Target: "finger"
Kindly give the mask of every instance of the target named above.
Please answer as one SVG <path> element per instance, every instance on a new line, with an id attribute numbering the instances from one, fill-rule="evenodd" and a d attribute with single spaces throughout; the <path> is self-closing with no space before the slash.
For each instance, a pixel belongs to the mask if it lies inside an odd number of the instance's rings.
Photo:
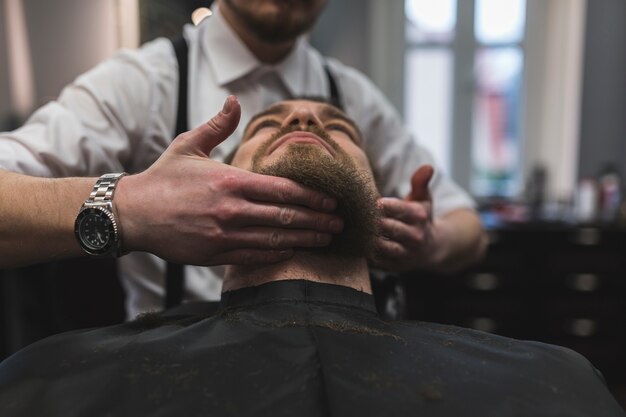
<path id="1" fill-rule="evenodd" d="M 326 194 L 313 190 L 295 182 L 284 178 L 269 176 L 258 174 L 251 174 L 250 180 L 243 184 L 241 189 L 243 196 L 253 200 L 269 203 L 279 203 L 283 204 L 304 206 L 317 211 L 331 212 L 336 209 L 336 200 Z"/>
<path id="2" fill-rule="evenodd" d="M 241 114 L 241 107 L 236 97 L 231 94 L 226 100 L 221 111 L 207 122 L 190 131 L 179 136 L 176 140 L 176 144 L 189 153 L 208 157 L 213 149 L 231 135 L 238 126 Z"/>
<path id="3" fill-rule="evenodd" d="M 402 245 L 407 248 L 411 248 L 418 247 L 425 239 L 425 232 L 421 227 L 409 225 L 405 223 L 393 219 L 385 218 L 380 223 L 380 235 L 392 241 L 394 241 Z"/>
<path id="4" fill-rule="evenodd" d="M 237 265 L 260 264 L 267 264 L 280 262 L 288 259 L 292 257 L 294 253 L 293 249 L 274 250 L 242 249 L 225 252 L 211 258 L 208 265 Z"/>
<path id="5" fill-rule="evenodd" d="M 342 219 L 338 215 L 327 213 L 323 213 L 299 206 L 272 205 L 255 203 L 249 203 L 242 207 L 243 216 L 238 219 L 238 225 L 245 226 L 280 227 L 291 229 L 304 229 L 327 233 L 338 233 L 342 231 L 344 224 Z"/>
<path id="6" fill-rule="evenodd" d="M 379 201 L 385 217 L 393 218 L 408 224 L 414 224 L 426 221 L 431 217 L 430 212 L 432 205 L 430 202 L 418 202 L 401 200 L 397 198 L 381 198 Z"/>
<path id="7" fill-rule="evenodd" d="M 249 227 L 228 234 L 223 243 L 223 247 L 235 249 L 239 248 L 260 249 L 266 250 L 269 249 L 276 250 L 289 249 L 299 247 L 319 247 L 328 245 L 332 239 L 332 235 L 327 233 L 322 233 L 308 230 L 286 229 L 282 229 L 259 227 Z"/>
<path id="8" fill-rule="evenodd" d="M 405 200 L 410 201 L 416 201 L 431 200 L 431 195 L 429 190 L 428 185 L 433 175 L 434 171 L 433 167 L 430 165 L 424 165 L 416 170 L 411 179 L 411 192 L 406 196 Z"/>
<path id="9" fill-rule="evenodd" d="M 375 244 L 375 248 L 376 258 L 381 262 L 393 262 L 411 255 L 409 251 L 402 245 L 395 241 L 383 238 L 377 238 Z"/>

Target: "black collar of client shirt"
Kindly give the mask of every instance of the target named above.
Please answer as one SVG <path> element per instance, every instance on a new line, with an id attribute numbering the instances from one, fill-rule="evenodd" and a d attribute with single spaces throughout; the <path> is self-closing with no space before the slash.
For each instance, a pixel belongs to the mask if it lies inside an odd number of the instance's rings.
<path id="1" fill-rule="evenodd" d="M 623 411 L 608 391 L 596 371 L 584 358 L 567 349 L 539 343 L 519 341 L 456 327 L 418 322 L 387 322 L 376 316 L 370 295 L 340 286 L 301 281 L 282 281 L 226 293 L 222 308 L 210 316 L 185 314 L 158 316 L 154 319 L 54 336 L 22 350 L 0 365 L 0 411 L 7 416 L 215 416 L 472 416 L 624 416 Z"/>
<path id="2" fill-rule="evenodd" d="M 340 285 L 324 284 L 306 280 L 285 280 L 267 283 L 259 286 L 244 288 L 238 290 L 222 293 L 221 308 L 235 308 L 275 302 L 294 302 L 317 303 L 357 308 L 376 313 L 375 301 L 372 295 L 364 292 Z"/>
<path id="3" fill-rule="evenodd" d="M 346 286 L 320 283 L 301 279 L 291 279 L 266 283 L 258 286 L 243 288 L 223 293 L 220 301 L 209 302 L 205 301 L 195 302 L 188 302 L 160 313 L 145 315 L 139 318 L 139 322 L 149 323 L 153 324 L 174 319 L 194 318 L 205 318 L 213 315 L 221 310 L 245 307 L 251 307 L 258 304 L 281 302 L 306 302 L 357 308 L 377 314 L 374 296 L 370 294 L 352 289 Z"/>

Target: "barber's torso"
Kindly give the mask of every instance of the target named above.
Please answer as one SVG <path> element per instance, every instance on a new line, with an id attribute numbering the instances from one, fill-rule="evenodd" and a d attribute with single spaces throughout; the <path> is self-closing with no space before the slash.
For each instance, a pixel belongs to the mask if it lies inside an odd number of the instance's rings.
<path id="1" fill-rule="evenodd" d="M 80 77 L 63 91 L 58 100 L 51 102 L 34 113 L 25 126 L 13 132 L 0 134 L 0 168 L 37 176 L 97 176 L 109 172 L 140 172 L 150 166 L 168 146 L 175 132 L 178 90 L 178 69 L 172 45 L 168 39 L 158 39 L 137 50 L 123 50 Z M 235 133 L 211 153 L 212 159 L 223 160 L 239 143 L 243 129 L 251 116 L 280 99 L 301 96 L 329 96 L 330 88 L 324 66 L 326 61 L 338 85 L 346 112 L 361 128 L 367 153 L 376 160 L 382 186 L 381 195 L 402 196 L 408 192 L 410 175 L 420 164 L 433 162 L 431 157 L 405 130 L 398 115 L 381 93 L 362 74 L 331 59 L 326 60 L 303 39 L 298 40 L 292 53 L 282 62 L 274 66 L 260 64 L 217 12 L 198 27 L 186 26 L 185 33 L 189 48 L 188 95 L 188 126 L 192 128 L 205 122 L 219 111 L 226 97 L 231 94 L 237 95 L 242 107 L 241 123 Z M 162 309 L 165 262 L 148 253 L 132 253 L 119 260 L 121 278 L 126 291 L 128 318 L 143 312 Z M 185 267 L 186 285 L 183 297 L 188 300 L 216 300 L 220 297 L 222 268 Z M 460 188 L 437 171 L 431 185 L 436 215 L 460 207 L 472 207 L 472 201 Z"/>

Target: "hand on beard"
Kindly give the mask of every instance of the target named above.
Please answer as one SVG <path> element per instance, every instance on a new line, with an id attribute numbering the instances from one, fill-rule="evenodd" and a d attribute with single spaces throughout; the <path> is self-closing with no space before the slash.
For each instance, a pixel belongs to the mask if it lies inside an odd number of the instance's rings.
<path id="1" fill-rule="evenodd" d="M 343 220 L 344 227 L 341 233 L 335 235 L 328 246 L 306 249 L 310 252 L 315 252 L 331 257 L 356 258 L 371 258 L 379 232 L 381 214 L 377 205 L 378 193 L 375 189 L 372 178 L 357 167 L 351 159 L 337 144 L 334 148 L 339 156 L 338 160 L 331 157 L 315 146 L 292 144 L 283 158 L 268 166 L 263 166 L 259 161 L 253 165 L 253 172 L 291 179 L 314 190 L 322 192 L 335 198 L 337 202 L 336 212 Z M 263 154 L 263 149 L 259 149 L 258 154 Z M 324 139 L 333 142 L 330 138 Z"/>
<path id="2" fill-rule="evenodd" d="M 371 262 L 371 266 L 389 271 L 399 272 L 417 269 L 432 269 L 440 260 L 437 238 L 432 216 L 432 199 L 428 184 L 433 174 L 433 168 L 429 165 L 425 165 L 416 170 L 411 179 L 412 190 L 404 199 L 392 198 L 379 198 L 379 204 L 382 208 L 383 216 L 380 228 L 380 233 L 375 246 L 375 255 Z"/>

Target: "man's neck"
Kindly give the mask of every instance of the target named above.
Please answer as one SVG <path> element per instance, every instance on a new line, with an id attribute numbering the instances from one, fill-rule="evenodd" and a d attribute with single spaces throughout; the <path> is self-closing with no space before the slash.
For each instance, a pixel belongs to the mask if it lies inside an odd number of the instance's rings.
<path id="1" fill-rule="evenodd" d="M 268 43 L 261 40 L 253 33 L 247 27 L 230 8 L 226 2 L 220 2 L 220 11 L 225 20 L 233 29 L 252 53 L 260 61 L 267 64 L 274 64 L 279 62 L 285 58 L 291 51 L 295 44 L 297 39 L 295 39 L 281 43 Z"/>
<path id="2" fill-rule="evenodd" d="M 226 270 L 223 288 L 224 292 L 246 287 L 257 286 L 268 282 L 295 279 L 303 279 L 312 281 L 346 286 L 367 293 L 372 293 L 369 277 L 369 272 L 366 260 L 363 258 L 346 260 L 346 259 L 339 260 L 322 255 L 316 255 L 308 253 L 297 253 L 294 257 L 286 261 L 274 264 L 246 266 L 229 266 Z"/>

